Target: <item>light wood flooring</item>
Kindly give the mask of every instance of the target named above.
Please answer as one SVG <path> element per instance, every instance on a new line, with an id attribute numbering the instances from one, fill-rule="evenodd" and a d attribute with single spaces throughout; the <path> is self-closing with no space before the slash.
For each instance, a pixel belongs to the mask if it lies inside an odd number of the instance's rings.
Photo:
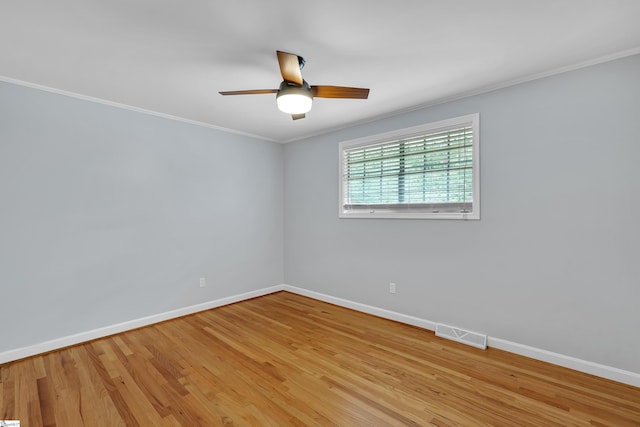
<path id="1" fill-rule="evenodd" d="M 484 351 L 435 337 L 432 332 L 367 315 L 286 292 L 279 292 L 0 366 L 0 419 L 20 419 L 22 427 L 139 426 L 462 426 L 640 426 L 640 389 L 493 349 Z"/>

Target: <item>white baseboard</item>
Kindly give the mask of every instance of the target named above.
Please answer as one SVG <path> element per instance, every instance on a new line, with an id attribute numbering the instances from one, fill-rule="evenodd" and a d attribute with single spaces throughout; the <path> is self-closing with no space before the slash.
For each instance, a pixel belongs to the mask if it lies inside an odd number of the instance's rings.
<path id="1" fill-rule="evenodd" d="M 179 317 L 261 296 L 280 291 L 286 291 L 380 317 L 435 331 L 437 322 L 424 319 L 308 290 L 283 284 L 215 300 L 142 318 L 84 332 L 52 340 L 26 347 L 15 349 L 0 353 L 0 364 L 6 363 L 28 357 L 134 329 Z M 564 355 L 490 336 L 486 338 L 488 346 L 608 379 L 640 388 L 640 374 Z"/>
<path id="2" fill-rule="evenodd" d="M 431 321 L 368 305 L 312 291 L 287 285 L 283 285 L 283 290 L 311 298 L 369 314 L 407 324 L 434 331 L 436 327 L 436 322 Z"/>
<path id="3" fill-rule="evenodd" d="M 494 337 L 487 336 L 487 346 L 550 363 L 633 386 L 640 387 L 640 374 L 568 356 Z M 283 290 L 359 311 L 385 318 L 435 331 L 437 322 L 419 318 L 367 305 L 288 285 L 283 285 Z"/>
<path id="4" fill-rule="evenodd" d="M 48 352 L 70 346 L 149 325 L 160 322 L 206 310 L 230 304 L 257 297 L 283 290 L 283 286 L 278 285 L 219 299 L 158 314 L 116 324 L 44 342 L 29 346 L 11 350 L 0 353 L 0 364 L 11 362 L 20 359 Z"/>
<path id="5" fill-rule="evenodd" d="M 640 387 L 640 373 L 628 371 L 605 365 L 600 364 L 553 352 L 489 336 L 487 339 L 488 346 L 495 348 L 553 364 L 607 379 L 637 387 Z"/>

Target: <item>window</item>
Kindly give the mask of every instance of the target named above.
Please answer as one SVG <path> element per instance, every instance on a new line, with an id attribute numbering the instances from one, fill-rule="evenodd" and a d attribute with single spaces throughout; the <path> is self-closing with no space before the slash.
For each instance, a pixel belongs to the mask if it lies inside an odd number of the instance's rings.
<path id="1" fill-rule="evenodd" d="M 340 143 L 340 218 L 430 218 L 453 219 L 479 219 L 479 113 L 448 120 Z"/>

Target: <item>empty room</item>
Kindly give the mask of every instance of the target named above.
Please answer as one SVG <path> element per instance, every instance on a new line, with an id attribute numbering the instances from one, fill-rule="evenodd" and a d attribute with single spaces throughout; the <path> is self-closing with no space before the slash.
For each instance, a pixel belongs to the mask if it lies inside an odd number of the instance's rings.
<path id="1" fill-rule="evenodd" d="M 0 3 L 0 425 L 24 427 L 204 426 L 640 426 L 640 165 L 640 2 L 635 0 L 449 1 L 178 1 L 25 0 Z"/>

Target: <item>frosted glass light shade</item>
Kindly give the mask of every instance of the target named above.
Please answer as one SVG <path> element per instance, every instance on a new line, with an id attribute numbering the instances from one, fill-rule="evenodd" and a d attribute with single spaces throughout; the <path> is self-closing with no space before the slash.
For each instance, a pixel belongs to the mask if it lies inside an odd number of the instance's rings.
<path id="1" fill-rule="evenodd" d="M 279 109 L 283 112 L 290 114 L 302 114 L 306 113 L 311 110 L 312 104 L 312 98 L 307 95 L 299 93 L 289 93 L 285 94 L 280 94 L 277 98 L 277 105 Z"/>

